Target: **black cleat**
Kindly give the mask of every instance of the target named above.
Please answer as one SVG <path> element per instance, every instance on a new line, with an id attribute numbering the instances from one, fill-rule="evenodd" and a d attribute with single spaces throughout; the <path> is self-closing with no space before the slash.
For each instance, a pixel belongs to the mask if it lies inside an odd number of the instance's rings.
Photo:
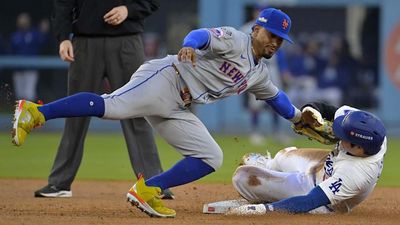
<path id="1" fill-rule="evenodd" d="M 72 191 L 69 189 L 60 189 L 53 185 L 46 185 L 46 186 L 34 192 L 34 197 L 44 197 L 63 198 L 67 198 L 72 197 Z"/>

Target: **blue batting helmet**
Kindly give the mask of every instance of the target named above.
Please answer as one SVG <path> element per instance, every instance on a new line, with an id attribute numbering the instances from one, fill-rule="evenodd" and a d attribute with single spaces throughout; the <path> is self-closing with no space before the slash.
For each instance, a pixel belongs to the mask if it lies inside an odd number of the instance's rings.
<path id="1" fill-rule="evenodd" d="M 386 131 L 384 126 L 381 120 L 374 115 L 370 113 L 363 111 L 351 111 L 345 115 L 337 117 L 334 121 L 333 126 L 333 130 L 335 135 L 340 139 L 362 147 L 366 155 L 373 155 L 379 152 L 386 135 Z"/>

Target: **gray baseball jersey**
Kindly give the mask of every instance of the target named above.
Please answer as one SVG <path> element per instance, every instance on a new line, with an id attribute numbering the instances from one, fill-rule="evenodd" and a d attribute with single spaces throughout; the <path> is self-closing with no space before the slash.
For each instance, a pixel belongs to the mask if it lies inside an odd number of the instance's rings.
<path id="1" fill-rule="evenodd" d="M 162 59 L 151 60 L 143 64 L 132 76 L 131 80 L 122 87 L 110 94 L 103 95 L 105 102 L 105 113 L 103 118 L 110 119 L 123 119 L 139 117 L 145 117 L 150 123 L 167 142 L 173 146 L 184 156 L 190 156 L 201 159 L 215 169 L 222 165 L 222 151 L 201 121 L 190 111 L 182 98 L 181 91 L 188 89 L 195 103 L 209 103 L 221 98 L 239 94 L 247 90 L 252 92 L 260 99 L 267 99 L 275 96 L 278 92 L 278 88 L 270 81 L 265 63 L 255 64 L 251 48 L 251 40 L 250 36 L 229 27 L 208 29 L 210 39 L 204 49 L 196 51 L 197 57 L 197 65 L 194 69 L 190 62 L 179 62 L 176 55 L 170 55 Z"/>
<path id="2" fill-rule="evenodd" d="M 178 63 L 177 66 L 182 73 L 182 77 L 187 84 L 192 95 L 194 102 L 201 103 L 208 103 L 228 96 L 237 95 L 247 90 L 255 94 L 258 99 L 268 99 L 277 95 L 278 89 L 270 80 L 268 70 L 264 62 L 256 63 L 253 57 L 251 39 L 250 35 L 241 32 L 231 27 L 215 28 L 207 29 L 209 36 L 209 41 L 203 50 L 196 50 L 197 62 L 195 69 L 190 63 Z"/>

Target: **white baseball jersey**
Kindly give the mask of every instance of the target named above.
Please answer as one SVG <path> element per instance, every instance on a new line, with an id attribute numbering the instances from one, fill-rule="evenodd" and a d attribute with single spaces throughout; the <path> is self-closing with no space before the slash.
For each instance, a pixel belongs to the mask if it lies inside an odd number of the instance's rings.
<path id="1" fill-rule="evenodd" d="M 315 209 L 310 213 L 327 213 L 332 211 L 345 212 L 349 212 L 357 205 L 367 198 L 374 188 L 383 168 L 383 159 L 387 147 L 385 138 L 380 150 L 377 154 L 367 157 L 357 157 L 349 155 L 346 150 L 339 147 L 330 152 L 321 150 L 303 149 L 298 149 L 294 147 L 284 149 L 278 152 L 273 159 L 269 159 L 257 154 L 246 161 L 245 166 L 238 167 L 232 179 L 234 187 L 244 198 L 253 203 L 268 202 L 273 202 L 287 198 L 301 195 L 305 195 L 318 185 L 324 192 L 332 204 Z M 349 112 L 357 109 L 347 106 L 343 106 L 336 111 L 335 118 Z"/>
<path id="2" fill-rule="evenodd" d="M 252 53 L 251 36 L 230 27 L 215 28 L 207 29 L 209 36 L 209 41 L 203 50 L 196 50 L 197 62 L 195 69 L 191 63 L 184 63 L 176 62 L 177 66 L 182 75 L 182 77 L 188 86 L 194 102 L 201 103 L 207 103 L 215 101 L 217 99 L 240 94 L 247 90 L 253 93 L 259 99 L 268 99 L 274 97 L 278 92 L 278 88 L 271 82 L 267 66 L 262 62 L 256 64 Z"/>
<path id="3" fill-rule="evenodd" d="M 335 211 L 348 212 L 365 199 L 372 192 L 381 173 L 383 168 L 383 160 L 387 149 L 386 138 L 385 139 L 380 150 L 377 154 L 365 158 L 352 156 L 347 153 L 345 149 L 338 148 L 330 153 L 325 161 L 323 181 L 318 184 L 325 193 L 331 202 L 332 207 Z M 335 118 L 351 111 L 358 110 L 347 106 L 343 106 L 336 111 Z"/>

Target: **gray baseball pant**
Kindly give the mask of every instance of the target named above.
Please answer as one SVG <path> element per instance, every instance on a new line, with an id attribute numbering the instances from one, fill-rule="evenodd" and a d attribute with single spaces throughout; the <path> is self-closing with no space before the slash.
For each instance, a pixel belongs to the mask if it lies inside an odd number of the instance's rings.
<path id="1" fill-rule="evenodd" d="M 187 108 L 185 103 L 182 99 L 180 91 L 188 87 L 181 77 L 173 63 L 176 62 L 176 56 L 168 56 L 162 59 L 152 60 L 142 65 L 133 75 L 130 81 L 120 88 L 110 94 L 101 95 L 105 101 L 105 108 L 104 119 L 119 119 L 143 117 L 144 116 L 158 133 L 162 137 L 179 152 L 184 156 L 188 156 L 200 159 L 212 167 L 216 170 L 222 165 L 223 157 L 223 153 L 220 147 L 211 135 L 203 123 Z"/>

